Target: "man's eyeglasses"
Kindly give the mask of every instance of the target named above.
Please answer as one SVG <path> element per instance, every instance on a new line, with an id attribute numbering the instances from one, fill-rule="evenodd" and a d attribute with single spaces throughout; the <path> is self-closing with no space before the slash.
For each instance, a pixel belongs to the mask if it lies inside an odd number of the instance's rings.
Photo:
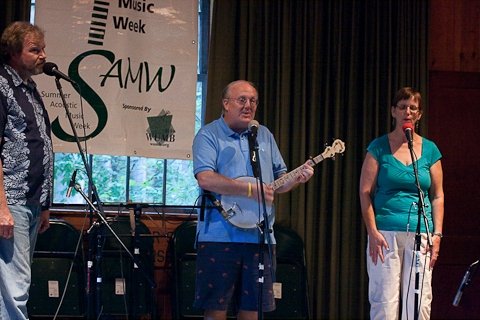
<path id="1" fill-rule="evenodd" d="M 418 106 L 414 105 L 404 105 L 400 104 L 402 105 L 396 105 L 396 106 L 399 110 L 404 111 L 408 108 L 409 108 L 411 113 L 417 113 L 419 110 Z"/>
<path id="2" fill-rule="evenodd" d="M 256 98 L 252 98 L 248 99 L 247 97 L 241 96 L 242 97 L 234 98 L 225 98 L 228 100 L 234 100 L 242 106 L 245 106 L 248 101 L 250 102 L 250 106 L 255 107 L 257 106 L 259 102 L 258 101 Z"/>

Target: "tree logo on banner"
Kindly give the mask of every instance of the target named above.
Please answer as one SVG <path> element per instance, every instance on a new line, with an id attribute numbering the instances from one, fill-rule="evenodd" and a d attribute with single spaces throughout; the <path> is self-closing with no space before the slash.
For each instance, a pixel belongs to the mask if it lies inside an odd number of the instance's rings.
<path id="1" fill-rule="evenodd" d="M 167 145 L 166 142 L 175 142 L 175 131 L 171 123 L 172 121 L 172 116 L 169 111 L 162 110 L 158 116 L 151 117 L 147 117 L 149 127 L 147 130 L 147 140 L 151 141 L 150 145 L 157 145 L 161 146 L 164 145 L 168 147 L 168 143 Z"/>

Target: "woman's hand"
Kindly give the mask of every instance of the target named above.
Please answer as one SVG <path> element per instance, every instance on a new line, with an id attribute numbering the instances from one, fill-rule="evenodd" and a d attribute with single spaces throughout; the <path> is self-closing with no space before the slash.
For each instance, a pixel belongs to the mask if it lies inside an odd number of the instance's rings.
<path id="1" fill-rule="evenodd" d="M 384 259 L 383 249 L 390 250 L 388 244 L 383 236 L 384 235 L 377 231 L 373 231 L 371 235 L 369 235 L 369 254 L 373 262 L 376 266 L 378 259 L 379 256 L 381 261 L 383 264 L 385 257 Z"/>

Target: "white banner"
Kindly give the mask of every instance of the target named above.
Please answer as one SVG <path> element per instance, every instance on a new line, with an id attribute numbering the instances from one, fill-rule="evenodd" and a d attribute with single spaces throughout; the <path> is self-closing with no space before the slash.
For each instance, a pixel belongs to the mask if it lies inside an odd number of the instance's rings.
<path id="1" fill-rule="evenodd" d="M 88 154 L 121 155 L 166 158 L 190 159 L 195 125 L 197 67 L 198 2 L 193 0 L 36 0 L 35 23 L 45 30 L 47 60 L 58 64 L 58 69 L 69 76 L 78 86 L 73 85 L 64 80 L 60 81 L 66 104 L 83 147 L 86 140 Z M 52 122 L 52 133 L 55 152 L 78 152 L 78 148 L 54 77 L 43 75 L 35 78 Z"/>

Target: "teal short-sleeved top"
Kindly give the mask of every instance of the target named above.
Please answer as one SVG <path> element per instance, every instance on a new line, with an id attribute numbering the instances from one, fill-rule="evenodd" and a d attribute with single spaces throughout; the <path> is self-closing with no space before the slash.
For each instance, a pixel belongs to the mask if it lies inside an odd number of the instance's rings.
<path id="1" fill-rule="evenodd" d="M 407 166 L 393 156 L 389 144 L 388 136 L 384 135 L 372 141 L 366 150 L 376 159 L 379 165 L 379 169 L 377 177 L 376 187 L 373 198 L 373 203 L 376 223 L 378 230 L 391 231 L 408 231 L 415 232 L 418 224 L 418 209 L 417 205 L 419 201 L 418 190 L 415 183 L 415 177 L 412 163 Z M 419 183 L 424 195 L 425 207 L 425 212 L 429 226 L 429 231 L 433 233 L 433 224 L 431 210 L 431 203 L 429 197 L 429 189 L 431 185 L 430 167 L 443 157 L 435 143 L 425 138 L 422 138 L 422 151 L 416 163 L 418 169 Z M 421 221 L 421 232 L 427 232 L 422 218 Z"/>

